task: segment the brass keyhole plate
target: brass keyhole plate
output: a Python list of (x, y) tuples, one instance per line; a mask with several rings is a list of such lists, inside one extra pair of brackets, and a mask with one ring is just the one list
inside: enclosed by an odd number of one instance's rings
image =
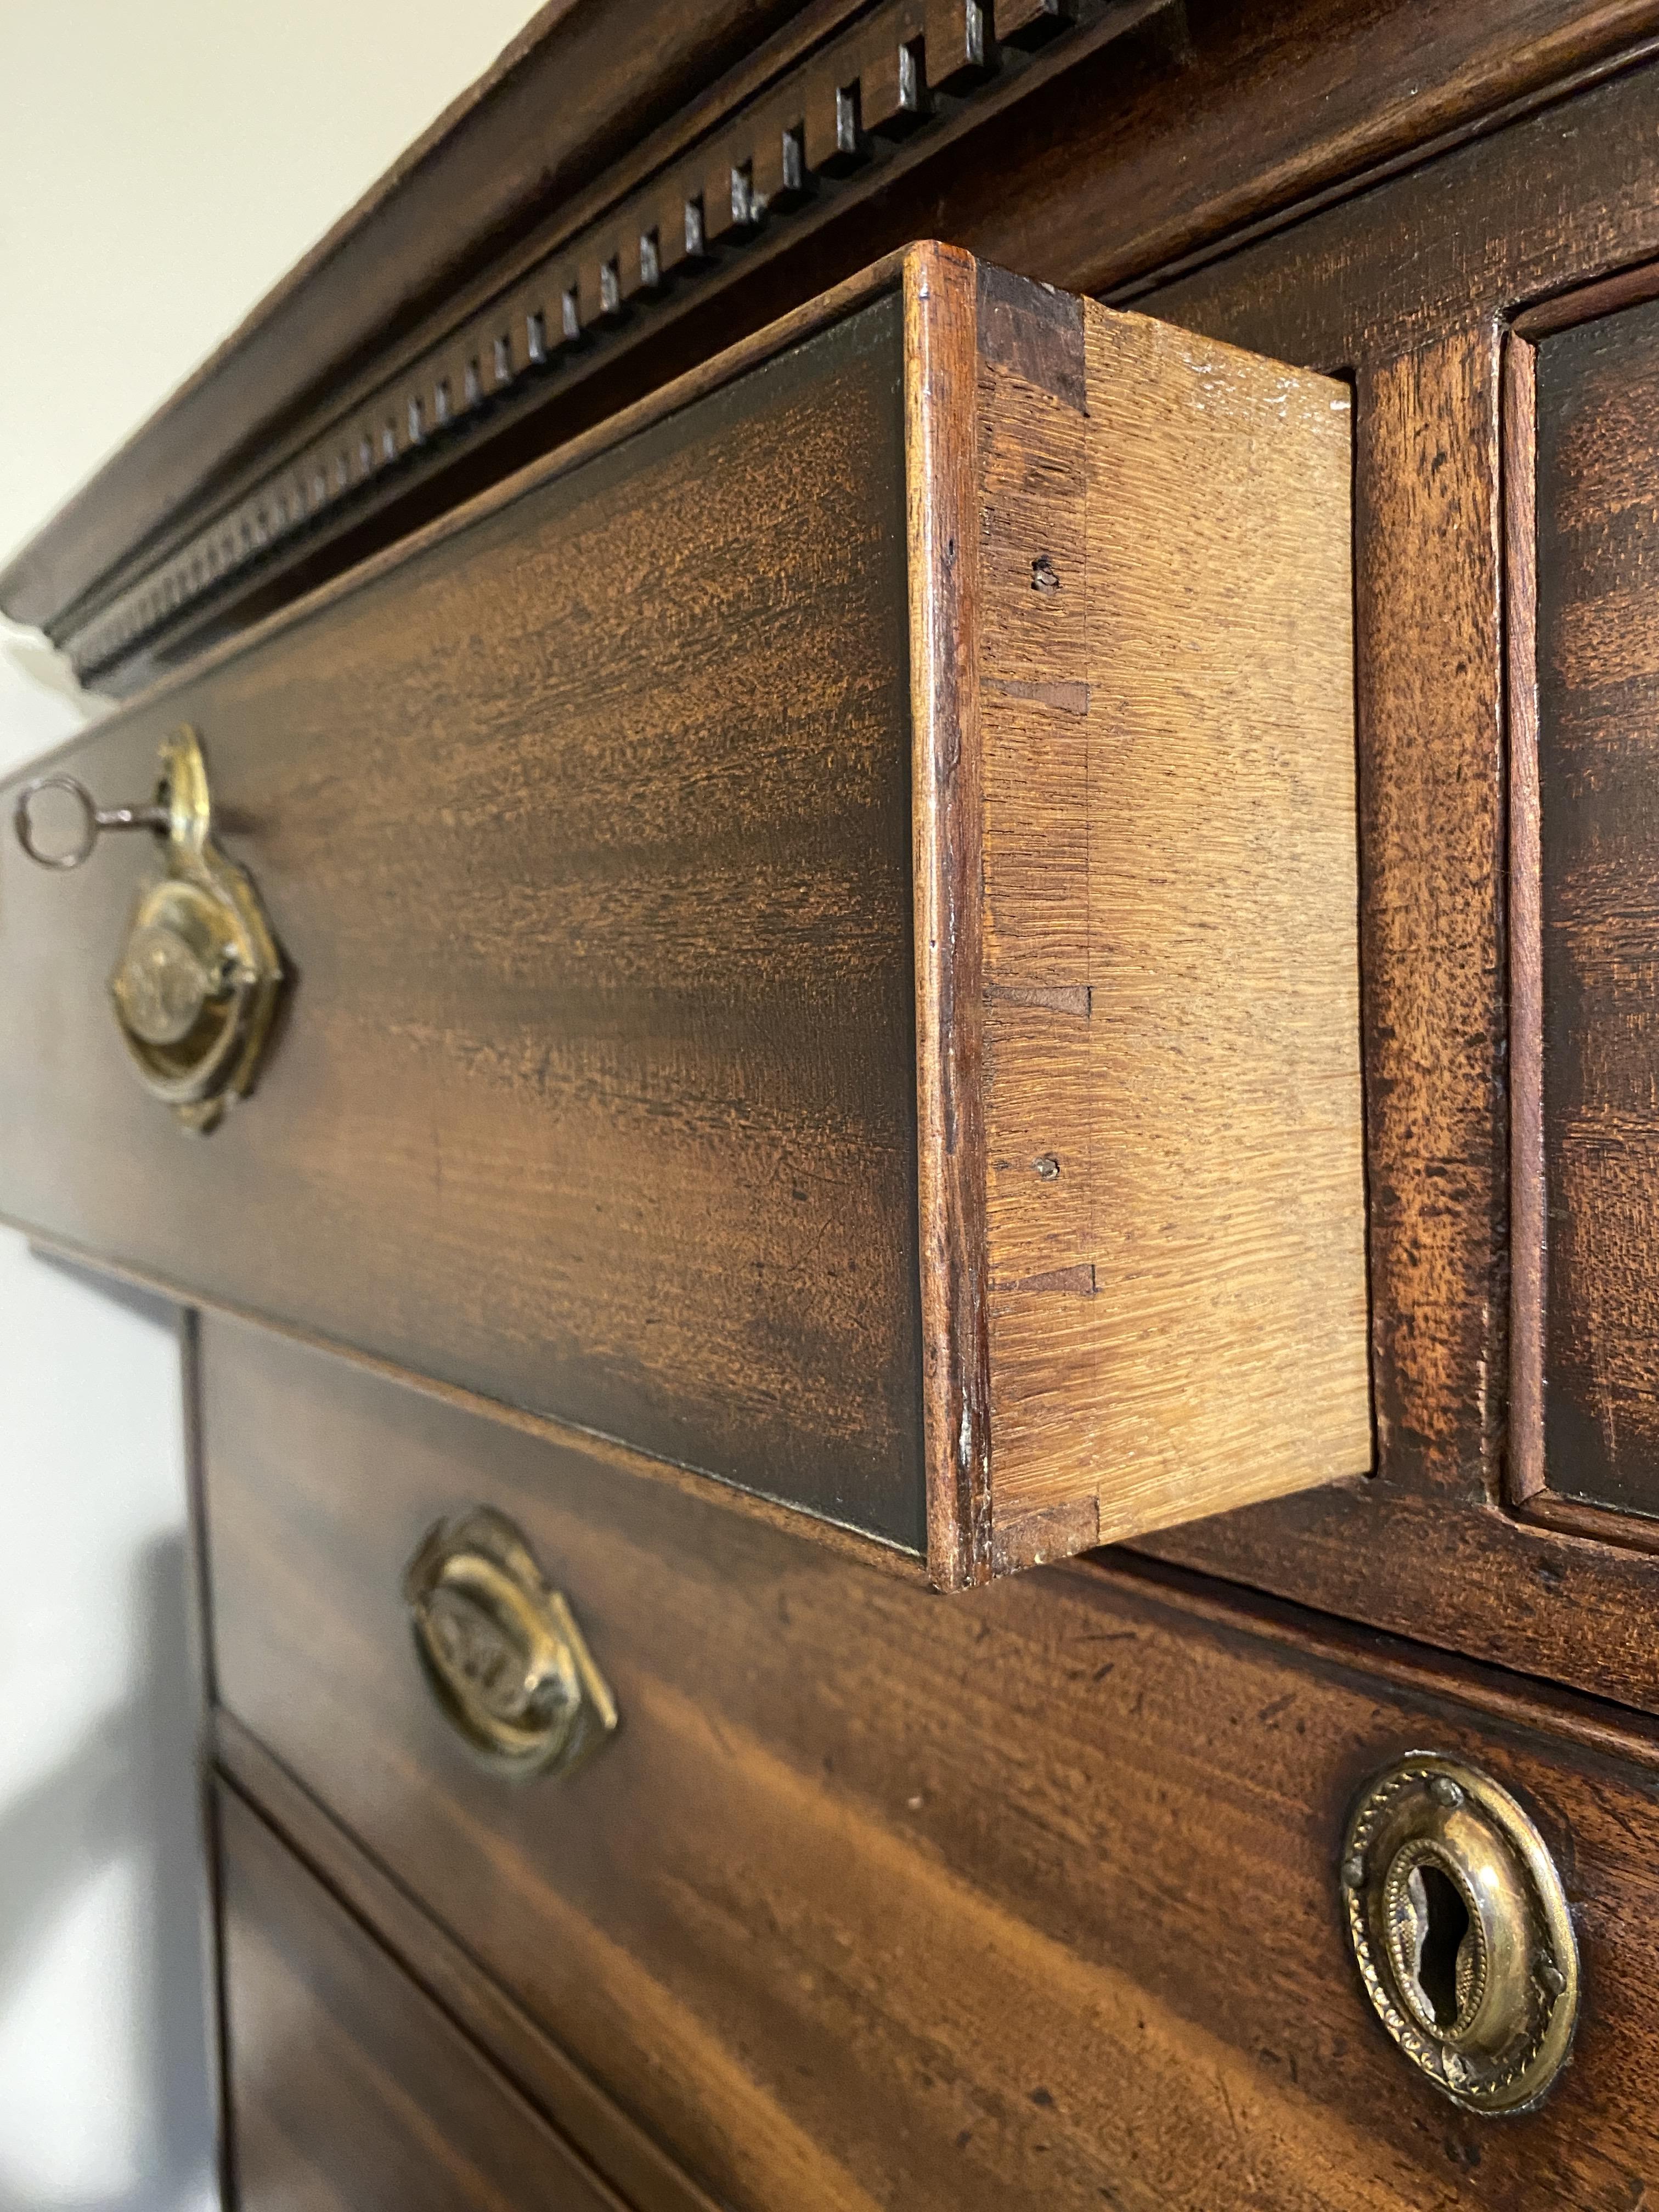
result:
[(1580, 1986), (1577, 1942), (1559, 1876), (1545, 1841), (1520, 1803), (1490, 1777), (1457, 1759), (1425, 1753), (1411, 1754), (1376, 1777), (1362, 1793), (1349, 1820), (1340, 1866), (1346, 1925), (1363, 1984), (1383, 2026), (1407, 2058), (1447, 2094), (1468, 2110), (1493, 2114), (1524, 2112), (1538, 2103), (1567, 2061), (1577, 2023)]

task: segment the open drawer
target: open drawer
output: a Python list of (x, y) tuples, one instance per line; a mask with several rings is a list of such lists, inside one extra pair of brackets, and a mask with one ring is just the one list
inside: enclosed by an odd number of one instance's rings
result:
[(481, 1395), (609, 1434), (868, 1539), (947, 1587), (1369, 1468), (1352, 667), (1349, 405), (1345, 386), (1064, 296), (928, 245), (892, 259), (138, 700), (49, 763), (109, 804), (159, 807), (150, 835), (106, 840), (83, 871), (49, 873), (9, 842), (0, 869), (0, 1209), (29, 1231)]

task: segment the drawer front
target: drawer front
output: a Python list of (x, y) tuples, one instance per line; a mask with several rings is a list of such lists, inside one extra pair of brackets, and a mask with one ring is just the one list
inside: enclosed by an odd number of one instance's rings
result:
[[(203, 1444), (219, 1693), (224, 1705), (714, 2196), (748, 2212), (776, 2208), (1249, 2207), (1305, 2212), (1547, 2203), (1613, 2210), (1659, 2184), (1650, 1991), (1659, 1960), (1659, 1832), (1650, 1756), (1625, 1737), (1601, 1748), (1577, 1719), (1413, 1671), (1380, 1642), (1353, 1660), (1125, 1575), (1072, 1566), (945, 1601), (712, 1503), (617, 1449), (500, 1425), (331, 1355), (209, 1317), (202, 1334)], [(1338, 1875), (1346, 1809), (1365, 1778), (1408, 1749), (1439, 1750), (1474, 1762), (1527, 1801), (1567, 1876), (1587, 1992), (1574, 2062), (1537, 2116), (1502, 2123), (1462, 2113), (1407, 2065), (1371, 2014), (1347, 1951)], [(510, 1516), (568, 1601), (621, 1712), (616, 1735), (573, 1776), (513, 1784), (483, 1769), (438, 1711), (416, 1663), (399, 1588), (405, 1561), (434, 1519), (478, 1504)]]
[(578, 2159), (232, 1792), (217, 1795), (228, 2108), (236, 2203), (246, 2212), (301, 2205), (309, 2212), (623, 2212), (623, 2202)]
[(219, 1300), (306, 1325), (434, 1376), (567, 1417), (918, 1549), (922, 1532), (901, 331), (893, 296), (319, 609), (78, 744), (70, 765), (101, 798), (149, 796), (160, 740), (180, 722), (199, 728), (229, 854), (252, 871), (290, 973), (288, 1001), (255, 1094), (197, 1142), (137, 1085), (105, 992), (151, 841), (109, 837), (78, 873), (49, 876), (5, 841), (0, 898), (6, 941), (29, 952), (0, 963), (0, 1121), (7, 1128), (0, 1205), (13, 1218)]

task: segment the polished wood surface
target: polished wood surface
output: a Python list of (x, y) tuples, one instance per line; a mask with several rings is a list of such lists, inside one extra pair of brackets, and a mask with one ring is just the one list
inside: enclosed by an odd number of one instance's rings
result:
[(398, 1959), (405, 1972), (637, 2212), (720, 2212), (714, 2201), (674, 2162), (670, 2154), (497, 1984), (482, 1972), (464, 1946), (352, 1840), (329, 1811), (249, 1732), (221, 1707), (214, 1715), (211, 1742), (218, 1772), (278, 1832), (284, 1844)]
[(1659, 1514), (1659, 1118), (1654, 1096), (1655, 987), (1659, 979), (1659, 806), (1655, 805), (1652, 720), (1659, 665), (1659, 627), (1650, 612), (1646, 579), (1656, 561), (1659, 449), (1649, 427), (1659, 391), (1659, 306), (1649, 302), (1541, 337), (1536, 345), (1538, 678), (1545, 1296), (1543, 1482), (1554, 1492), (1653, 1516)]
[(294, 1321), (512, 1403), (556, 1413), (905, 1547), (921, 1546), (903, 455), (899, 307), (890, 294), (665, 415), (316, 605), (105, 725), (72, 749), (75, 769), (104, 796), (149, 796), (160, 737), (183, 720), (199, 727), (229, 852), (252, 871), (295, 981), (258, 1091), (196, 1145), (134, 1083), (104, 989), (148, 856), (139, 837), (110, 841), (78, 875), (49, 876), (9, 843), (0, 860), (0, 910), (40, 956), (0, 969), (3, 1212), (201, 1295)]
[[(1650, 1991), (1659, 1954), (1652, 1730), (1606, 1709), (1282, 1613), (1084, 1565), (1017, 1578), (950, 1601), (830, 1559), (808, 1540), (718, 1513), (577, 1438), (558, 1448), (477, 1419), (334, 1357), (209, 1316), (204, 1322), (204, 1450), (220, 1692), (227, 1709), (587, 2069), (733, 2207), (1213, 2206), (1294, 2212), (1553, 2203), (1610, 2209), (1659, 2184)], [(1540, 2116), (1501, 2126), (1460, 2114), (1405, 2067), (1368, 2010), (1342, 1937), (1335, 1862), (1350, 1793), (1391, 1756), (1424, 1746), (1467, 1754), (1527, 1798), (1567, 1871), (1591, 1996), (1573, 2067)], [(618, 1696), (623, 1726), (607, 1750), (568, 1784), (513, 1790), (475, 1766), (427, 1699), (397, 1594), (402, 1558), (434, 1514), (477, 1499), (510, 1513), (570, 1600)]]
[(230, 1790), (216, 1795), (228, 2104), (234, 2132), (234, 2202), (249, 2212), (495, 2212), (532, 2204), (549, 2212), (627, 2212), (619, 2198), (489, 2067), (467, 2039), (409, 1983), (371, 1936), (289, 1856), (259, 1816)]

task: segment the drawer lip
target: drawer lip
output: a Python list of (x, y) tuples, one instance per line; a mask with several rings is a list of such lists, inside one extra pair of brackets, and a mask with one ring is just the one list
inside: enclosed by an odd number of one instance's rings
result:
[[(466, 2159), (479, 2154), (489, 2137), (506, 2128), (561, 2193), (571, 2190), (594, 2212), (702, 2212), (702, 2199), (692, 2191), (631, 2205), (479, 2038), (408, 1966), (374, 1924), (356, 1910), (315, 1863), (296, 1850), (271, 1814), (222, 1767), (214, 1770), (210, 1796), (220, 1950), (221, 2034), (226, 2056), (227, 2176), (234, 2197), (247, 2189), (246, 2134), (249, 2108), (258, 2109), (266, 2086), (258, 2060), (243, 2056), (244, 2042), (262, 2045), (258, 2003), (251, 2023), (241, 2006), (258, 1988), (257, 1964), (250, 1989), (246, 1949), (268, 1946), (302, 1985), (309, 2019), (325, 2038), (331, 2028), (343, 2039), (354, 2062), (367, 2052), (352, 2018), (397, 2022), (395, 2060), (374, 2052), (363, 2073), (387, 2081), (392, 2119), (358, 2098), (344, 2130), (337, 2109), (325, 2124), (327, 2143), (354, 2156), (361, 2129), (380, 2142), (413, 2149), (406, 2106), (422, 2072), (452, 2093), (461, 2084), (462, 2126), (443, 2145)], [(279, 2092), (291, 2039), (279, 2037), (276, 2061)], [(313, 2101), (307, 2100), (306, 2122), (318, 2119)]]
[(543, 2115), (600, 2185), (625, 2192), (627, 2212), (720, 2212), (714, 2200), (474, 1960), (464, 1945), (394, 1878), (253, 1733), (222, 1708), (212, 1716), (212, 1770), (219, 1788), (250, 1808), (331, 1900), (359, 1922), (434, 2008), (499, 2069), (504, 2081)]

